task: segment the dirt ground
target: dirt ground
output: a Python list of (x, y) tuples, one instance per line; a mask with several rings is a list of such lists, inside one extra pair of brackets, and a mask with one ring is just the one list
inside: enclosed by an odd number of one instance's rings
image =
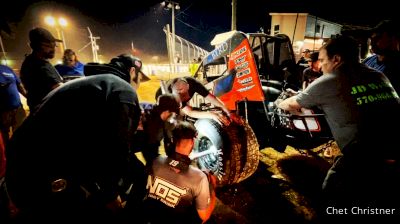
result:
[(141, 83), (140, 86), (137, 91), (139, 97), (139, 101), (142, 102), (147, 102), (154, 103), (156, 102), (155, 98), (155, 94), (157, 90), (160, 86), (160, 82), (161, 80), (165, 80), (167, 81), (170, 77), (166, 75), (162, 76), (163, 75), (159, 75), (157, 76), (154, 75), (150, 76), (151, 80)]
[[(333, 156), (328, 158), (323, 156), (324, 151), (320, 147), (307, 152), (301, 150), (297, 150), (288, 146), (284, 152), (279, 152), (271, 148), (260, 150), (261, 157), (257, 171), (249, 178), (237, 184), (231, 186), (217, 187), (217, 205), (211, 218), (207, 223), (307, 223), (311, 224), (320, 222), (320, 217), (317, 211), (319, 200), (320, 189), (323, 179), (333, 160)], [(331, 147), (334, 156), (338, 154), (338, 149), (335, 143)]]

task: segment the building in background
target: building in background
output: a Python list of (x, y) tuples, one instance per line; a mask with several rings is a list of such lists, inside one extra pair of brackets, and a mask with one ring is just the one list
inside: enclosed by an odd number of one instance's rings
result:
[(271, 17), (271, 35), (274, 35), (280, 33), (288, 35), (292, 41), (293, 45), (293, 49), (297, 60), (300, 58), (301, 54), (305, 49), (309, 49), (312, 51), (318, 50), (326, 40), (330, 39), (331, 37), (341, 33), (342, 25), (332, 22), (326, 20), (306, 13), (268, 13)]

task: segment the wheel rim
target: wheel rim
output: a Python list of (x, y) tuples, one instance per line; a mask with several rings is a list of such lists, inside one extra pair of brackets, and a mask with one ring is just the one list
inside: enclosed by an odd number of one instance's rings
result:
[[(210, 154), (203, 156), (198, 159), (201, 166), (206, 168), (206, 169), (210, 170), (215, 173), (217, 170), (218, 172), (218, 155), (213, 154)], [(209, 150), (214, 145), (210, 139), (204, 136), (199, 139), (198, 147), (198, 151), (201, 152)]]

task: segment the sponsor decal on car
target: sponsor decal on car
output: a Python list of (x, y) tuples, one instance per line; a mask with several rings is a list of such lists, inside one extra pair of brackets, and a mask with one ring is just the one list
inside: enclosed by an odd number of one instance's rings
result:
[(237, 72), (236, 77), (239, 78), (245, 75), (251, 74), (250, 73), (250, 68), (246, 68), (248, 69), (240, 70), (242, 71)]
[(249, 63), (248, 61), (245, 62), (239, 65), (235, 66), (235, 68), (236, 70), (240, 70), (248, 67)]
[(253, 88), (254, 87), (256, 86), (254, 85), (250, 85), (252, 86), (247, 86), (239, 89), (236, 91), (241, 92), (247, 91)]
[(240, 80), (237, 81), (241, 84), (244, 85), (248, 84), (253, 83), (252, 80), (253, 82), (253, 78), (252, 77), (248, 77)]

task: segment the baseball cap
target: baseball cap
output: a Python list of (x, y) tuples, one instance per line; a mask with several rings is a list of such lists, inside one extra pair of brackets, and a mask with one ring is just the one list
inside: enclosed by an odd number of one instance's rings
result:
[(47, 43), (56, 42), (62, 42), (62, 40), (58, 39), (57, 39), (47, 30), (43, 28), (39, 27), (30, 30), (29, 35), (29, 39), (31, 43), (41, 43), (45, 42)]
[(134, 68), (138, 70), (138, 72), (142, 74), (141, 79), (140, 81), (143, 82), (149, 81), (150, 79), (146, 74), (142, 72), (142, 60), (130, 54), (121, 54), (115, 58), (111, 59), (111, 64), (117, 64), (121, 65), (122, 64), (125, 68), (125, 69), (129, 71), (131, 67), (136, 67)]
[(309, 49), (305, 49), (302, 53), (310, 53), (311, 51)]
[(175, 95), (171, 94), (167, 93), (169, 94), (164, 94), (160, 95), (157, 99), (157, 105), (160, 110), (160, 111), (164, 111), (168, 110), (171, 112), (175, 112), (175, 113), (179, 114), (180, 108), (180, 103), (179, 103), (177, 98)]

